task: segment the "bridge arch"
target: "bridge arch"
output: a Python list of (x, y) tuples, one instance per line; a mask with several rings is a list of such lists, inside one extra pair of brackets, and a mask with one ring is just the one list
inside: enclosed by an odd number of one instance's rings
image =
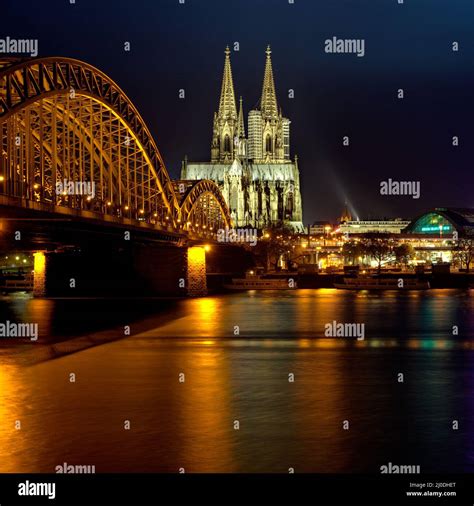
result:
[[(211, 223), (230, 223), (227, 208), (218, 188), (213, 182), (198, 184), (185, 201), (175, 192), (175, 185), (168, 173), (156, 144), (144, 121), (130, 100), (113, 80), (95, 67), (75, 59), (54, 57), (36, 59), (0, 65), (0, 194), (49, 205), (143, 221), (157, 225), (186, 230), (188, 219), (205, 220), (202, 214), (207, 207), (212, 212)], [(93, 194), (77, 194), (76, 189), (57, 184), (65, 182), (91, 182)]]
[(183, 225), (184, 229), (192, 233), (216, 234), (217, 230), (228, 227), (232, 227), (232, 220), (226, 203), (216, 183), (210, 180), (180, 180), (174, 181), (175, 189), (175, 193), (179, 196), (180, 204), (179, 220)]

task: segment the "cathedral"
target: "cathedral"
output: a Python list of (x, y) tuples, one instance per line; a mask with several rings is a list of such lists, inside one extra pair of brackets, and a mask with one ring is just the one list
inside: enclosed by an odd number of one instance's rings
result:
[(297, 157), (292, 161), (290, 157), (290, 120), (282, 116), (281, 110), (278, 106), (273, 75), (270, 46), (266, 51), (266, 60), (261, 98), (257, 109), (248, 112), (248, 137), (246, 133), (242, 97), (237, 108), (232, 73), (229, 47), (225, 51), (224, 71), (218, 111), (214, 112), (210, 162), (191, 162), (185, 159), (182, 166), (181, 179), (190, 180), (210, 179), (217, 183), (228, 205), (235, 226), (263, 229), (283, 225), (290, 227), (296, 231), (304, 231), (302, 216), (302, 206)]

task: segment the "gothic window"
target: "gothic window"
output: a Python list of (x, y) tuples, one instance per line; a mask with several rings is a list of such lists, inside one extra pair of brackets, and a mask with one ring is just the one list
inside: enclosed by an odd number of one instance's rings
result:
[(264, 190), (266, 198), (265, 197), (266, 205), (266, 213), (269, 219), (270, 215), (271, 205), (271, 191), (267, 183)]
[(292, 219), (294, 203), (294, 197), (292, 192), (291, 191), (288, 195), (287, 199), (286, 210), (286, 219)]
[(224, 152), (230, 152), (231, 148), (230, 147), (230, 139), (229, 135), (225, 135), (224, 140)]
[(278, 197), (277, 204), (277, 210), (278, 220), (283, 220), (284, 203), (283, 202), (283, 188), (279, 187), (277, 187), (277, 199)]
[(269, 135), (267, 135), (266, 140), (266, 151), (267, 153), (271, 153), (272, 151), (272, 143), (271, 136)]

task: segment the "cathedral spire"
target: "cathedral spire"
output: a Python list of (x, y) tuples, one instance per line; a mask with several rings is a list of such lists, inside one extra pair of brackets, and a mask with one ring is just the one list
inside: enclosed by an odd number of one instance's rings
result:
[(233, 119), (237, 119), (237, 114), (234, 90), (230, 58), (230, 50), (227, 45), (225, 52), (225, 57), (224, 70), (218, 114), (219, 118)]
[(245, 129), (243, 112), (242, 97), (240, 97), (239, 109), (238, 118), (238, 129), (237, 136), (240, 138), (245, 138)]
[(276, 118), (278, 115), (278, 109), (275, 88), (272, 66), (270, 45), (268, 45), (266, 51), (266, 62), (260, 107), (262, 112), (265, 117), (269, 117)]

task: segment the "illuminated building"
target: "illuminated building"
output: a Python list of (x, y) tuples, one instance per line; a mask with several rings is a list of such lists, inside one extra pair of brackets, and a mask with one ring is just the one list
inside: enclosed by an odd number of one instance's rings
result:
[(456, 208), (436, 208), (417, 217), (416, 217), (404, 231), (403, 236), (404, 241), (412, 244), (416, 252), (416, 259), (434, 262), (453, 262), (453, 250), (455, 249), (458, 239), (464, 236), (474, 236), (474, 209)]
[(349, 235), (356, 234), (375, 233), (396, 234), (400, 234), (411, 222), (408, 220), (397, 218), (396, 219), (386, 220), (366, 220), (348, 221), (340, 224), (339, 231), (344, 234)]
[(409, 225), (406, 230), (406, 234), (415, 234), (423, 236), (428, 235), (443, 238), (441, 237), (453, 238), (453, 233), (456, 232), (458, 236), (474, 233), (474, 209), (454, 208), (436, 208), (433, 210), (423, 214), (414, 219)]
[(266, 51), (266, 62), (261, 96), (258, 108), (250, 111), (248, 117), (248, 139), (246, 135), (242, 99), (237, 110), (231, 66), (229, 47), (225, 52), (224, 71), (218, 110), (214, 115), (210, 162), (189, 162), (184, 160), (181, 175), (181, 179), (192, 180), (208, 179), (217, 183), (230, 210), (235, 226), (239, 227), (248, 226), (261, 229), (284, 224), (296, 231), (304, 231), (302, 220), (302, 205), (297, 157), (292, 161), (290, 157), (290, 120), (282, 116), (277, 100), (273, 74), (270, 47)]
[(333, 229), (333, 227), (329, 222), (325, 221), (317, 221), (310, 225), (309, 230), (310, 235), (320, 236), (327, 235), (328, 232)]

